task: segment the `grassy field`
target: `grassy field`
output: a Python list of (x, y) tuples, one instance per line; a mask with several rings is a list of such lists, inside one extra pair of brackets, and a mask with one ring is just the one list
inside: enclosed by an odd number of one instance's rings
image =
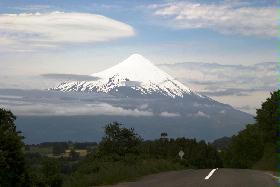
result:
[(33, 153), (38, 153), (42, 155), (46, 155), (54, 153), (53, 152), (53, 148), (51, 147), (46, 147), (32, 146), (28, 152)]
[(78, 186), (83, 187), (97, 185), (107, 185), (125, 181), (133, 181), (137, 179), (142, 176), (150, 174), (157, 173), (165, 171), (177, 170), (184, 169), (183, 165), (173, 162), (166, 160), (157, 160), (154, 159), (150, 160), (145, 160), (137, 161), (134, 163), (129, 163), (121, 161), (117, 162), (96, 162), (86, 163), (77, 171), (71, 176), (66, 179), (63, 186), (66, 187), (74, 187)]

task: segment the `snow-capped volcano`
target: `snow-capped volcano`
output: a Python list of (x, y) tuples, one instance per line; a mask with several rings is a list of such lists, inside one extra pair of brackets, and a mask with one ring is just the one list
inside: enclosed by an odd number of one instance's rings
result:
[[(68, 93), (54, 92), (48, 92), (48, 98), (54, 97), (56, 102), (62, 107), (66, 105), (67, 110), (58, 108), (55, 113), (62, 111), (62, 114), (71, 114), (72, 110), (76, 111), (80, 115), (68, 116), (65, 118), (51, 116), (45, 120), (36, 120), (42, 123), (46, 123), (47, 129), (51, 129), (48, 134), (64, 133), (62, 137), (70, 139), (74, 137), (77, 140), (85, 140), (85, 137), (90, 140), (99, 136), (104, 124), (106, 124), (111, 121), (117, 121), (136, 129), (146, 139), (153, 139), (158, 138), (158, 132), (167, 132), (172, 137), (189, 137), (210, 140), (216, 139), (222, 135), (227, 136), (231, 136), (243, 128), (247, 124), (254, 122), (253, 116), (235, 109), (229, 105), (221, 103), (210, 98), (194, 92), (171, 76), (158, 68), (152, 63), (141, 55), (134, 54), (120, 63), (110, 68), (100, 72), (92, 74), (88, 80), (80, 81), (73, 81), (65, 82), (50, 90), (62, 91)], [(33, 130), (37, 128), (37, 132), (32, 134), (38, 134), (41, 130), (42, 126), (36, 125), (29, 129)], [(49, 127), (49, 122), (53, 120), (60, 125)], [(26, 121), (26, 126), (33, 123)], [(66, 124), (62, 129), (62, 124)]]
[(193, 92), (187, 87), (168, 74), (161, 70), (152, 63), (149, 60), (138, 54), (133, 54), (125, 60), (118, 64), (110, 68), (100, 72), (90, 75), (94, 77), (98, 80), (88, 81), (77, 81), (65, 82), (54, 88), (51, 90), (69, 91), (92, 92), (97, 92), (122, 95), (124, 96), (131, 95), (137, 95), (144, 96), (155, 95), (168, 96), (173, 98), (178, 97), (184, 97), (185, 94), (192, 95), (196, 95), (200, 97), (204, 97), (194, 92)]

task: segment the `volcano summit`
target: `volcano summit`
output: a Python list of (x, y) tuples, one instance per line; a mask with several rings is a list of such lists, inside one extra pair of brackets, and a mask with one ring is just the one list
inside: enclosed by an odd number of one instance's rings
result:
[(125, 96), (141, 96), (146, 97), (157, 96), (167, 96), (173, 98), (180, 97), (182, 98), (186, 95), (195, 95), (199, 97), (205, 97), (197, 93), (193, 92), (187, 87), (168, 74), (161, 70), (149, 61), (149, 60), (138, 54), (133, 54), (122, 62), (112, 67), (101, 72), (90, 75), (94, 77), (98, 80), (90, 81), (79, 81), (65, 82), (61, 84), (52, 90), (67, 91), (94, 92), (98, 92), (107, 93), (112, 95)]

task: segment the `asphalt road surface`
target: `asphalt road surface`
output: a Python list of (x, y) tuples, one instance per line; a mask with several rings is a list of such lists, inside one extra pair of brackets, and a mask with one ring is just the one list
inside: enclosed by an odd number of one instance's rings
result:
[(201, 169), (199, 170), (188, 170), (167, 172), (148, 176), (144, 177), (139, 180), (135, 182), (129, 182), (123, 183), (116, 185), (110, 187), (279, 187), (279, 179), (267, 172), (254, 170), (240, 169), (215, 169), (217, 170), (209, 169)]

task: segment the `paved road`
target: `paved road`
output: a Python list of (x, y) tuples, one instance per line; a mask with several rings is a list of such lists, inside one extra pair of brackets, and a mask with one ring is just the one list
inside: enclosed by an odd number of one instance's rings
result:
[[(266, 172), (253, 170), (237, 169), (218, 169), (214, 172), (210, 169), (202, 169), (198, 170), (191, 170), (175, 171), (157, 174), (144, 177), (138, 181), (134, 182), (129, 182), (111, 186), (112, 187), (279, 187), (278, 179), (274, 178), (273, 176)], [(204, 177), (208, 176), (211, 171), (210, 178), (207, 181)]]

